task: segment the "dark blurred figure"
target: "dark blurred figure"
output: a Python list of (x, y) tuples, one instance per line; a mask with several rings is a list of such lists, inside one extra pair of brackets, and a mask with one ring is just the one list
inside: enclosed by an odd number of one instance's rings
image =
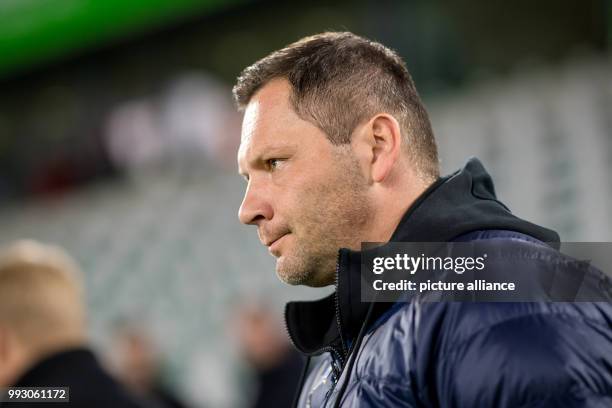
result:
[[(43, 245), (32, 241), (22, 241), (13, 245), (0, 254), (0, 387), (70, 387), (69, 403), (54, 403), (53, 407), (101, 407), (136, 408), (141, 406), (101, 366), (87, 344), (84, 303), (79, 271), (74, 261), (60, 248)], [(0, 403), (1, 407), (38, 407), (39, 403)]]
[(135, 325), (123, 322), (119, 327), (115, 335), (115, 343), (113, 359), (115, 360), (118, 376), (130, 390), (144, 400), (148, 402), (150, 406), (157, 408), (187, 408), (184, 403), (162, 383), (159, 354), (150, 337), (144, 330)]
[(240, 309), (237, 319), (239, 340), (244, 357), (255, 373), (256, 379), (256, 396), (251, 407), (256, 408), (285, 408), (291, 406), (293, 396), (298, 385), (304, 361), (297, 351), (290, 345), (285, 330), (281, 327), (273, 314), (265, 306), (250, 306)]

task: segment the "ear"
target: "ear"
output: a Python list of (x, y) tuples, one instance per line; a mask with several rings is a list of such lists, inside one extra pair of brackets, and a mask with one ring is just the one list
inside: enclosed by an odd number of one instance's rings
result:
[(368, 122), (363, 125), (356, 136), (356, 142), (360, 145), (356, 148), (361, 151), (363, 157), (367, 158), (367, 162), (368, 172), (373, 182), (383, 182), (389, 175), (393, 167), (400, 157), (402, 140), (400, 126), (397, 120), (392, 116), (385, 113), (381, 113), (371, 118)]
[(7, 378), (7, 373), (9, 362), (9, 343), (8, 332), (5, 327), (0, 325), (0, 387), (5, 387), (9, 386)]
[(24, 366), (24, 356), (21, 351), (14, 331), (9, 325), (4, 325), (0, 324), (0, 387), (7, 387), (12, 385), (16, 379), (15, 376), (19, 374)]
[(7, 334), (6, 329), (2, 326), (0, 324), (0, 365), (4, 362), (6, 354), (7, 354), (8, 342)]
[(11, 338), (11, 334), (8, 328), (5, 326), (0, 325), (0, 366), (4, 365), (10, 357), (12, 339)]

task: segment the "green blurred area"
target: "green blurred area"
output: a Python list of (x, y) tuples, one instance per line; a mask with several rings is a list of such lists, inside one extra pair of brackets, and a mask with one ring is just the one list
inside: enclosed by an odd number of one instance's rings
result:
[(193, 14), (202, 14), (209, 13), (231, 3), (237, 3), (241, 0), (0, 0), (0, 77), (16, 72), (20, 69), (80, 50), (154, 28), (162, 24), (176, 23), (180, 19)]
[(149, 66), (157, 51), (161, 68), (147, 67), (164, 72), (165, 59), (204, 69), (230, 82), (242, 67), (259, 57), (302, 36), (326, 30), (350, 30), (376, 39), (396, 49), (406, 60), (421, 90), (427, 93), (458, 84), (470, 76), (511, 70), (523, 61), (537, 60), (557, 62), (581, 48), (599, 51), (608, 50), (612, 36), (612, 0), (518, 0), (511, 3), (476, 0), (392, 0), (318, 1), (301, 2), (226, 0), (0, 0), (0, 84), (36, 71), (36, 79), (47, 75), (46, 69), (103, 50), (113, 50), (113, 55), (105, 55), (102, 62), (126, 71), (133, 63), (125, 63), (133, 53), (140, 53), (140, 60)]
[(585, 55), (609, 55), (612, 38), (612, 8), (609, 0), (516, 0), (510, 3), (482, 0), (352, 0), (293, 2), (268, 0), (0, 0), (0, 201), (31, 195), (37, 189), (35, 180), (52, 169), (64, 179), (66, 163), (79, 171), (71, 171), (70, 183), (84, 184), (113, 173), (103, 146), (109, 114), (116, 108), (132, 101), (146, 100), (158, 105), (177, 78), (193, 75), (205, 75), (227, 86), (226, 95), (242, 69), (274, 50), (308, 35), (329, 30), (348, 30), (381, 42), (397, 51), (405, 61), (426, 103), (440, 95), (461, 91), (488, 78), (501, 78), (534, 66), (559, 66)]

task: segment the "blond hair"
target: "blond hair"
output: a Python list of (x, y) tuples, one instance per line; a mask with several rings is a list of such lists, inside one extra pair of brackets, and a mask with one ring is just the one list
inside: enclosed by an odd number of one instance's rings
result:
[(74, 260), (61, 248), (32, 241), (20, 241), (13, 244), (0, 253), (0, 324), (10, 328), (24, 345), (31, 348), (43, 348), (52, 343), (57, 343), (67, 339), (75, 339), (84, 337), (85, 311), (80, 271)]

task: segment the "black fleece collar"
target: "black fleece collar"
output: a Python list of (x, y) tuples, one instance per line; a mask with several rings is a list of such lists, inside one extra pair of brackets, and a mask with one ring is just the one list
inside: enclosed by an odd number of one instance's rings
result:
[[(559, 235), (555, 232), (515, 217), (506, 206), (497, 200), (492, 179), (478, 159), (472, 157), (462, 169), (433, 183), (410, 207), (402, 218), (391, 238), (390, 242), (446, 242), (473, 231), (496, 229), (516, 231), (533, 237), (543, 242), (559, 242)], [(290, 338), (298, 350), (307, 355), (316, 355), (326, 351), (335, 352), (341, 359), (345, 357), (347, 345), (356, 337), (371, 303), (361, 302), (360, 295), (361, 252), (340, 248), (338, 260), (335, 293), (317, 301), (289, 302), (285, 309), (285, 317)], [(373, 321), (391, 307), (391, 303), (376, 302), (373, 307)]]
[(61, 385), (61, 381), (79, 373), (85, 373), (89, 375), (93, 373), (98, 373), (101, 369), (97, 360), (92, 351), (86, 348), (74, 348), (55, 353), (45, 358), (38, 362), (19, 378), (14, 387), (37, 386), (45, 385), (50, 380), (56, 381)]

